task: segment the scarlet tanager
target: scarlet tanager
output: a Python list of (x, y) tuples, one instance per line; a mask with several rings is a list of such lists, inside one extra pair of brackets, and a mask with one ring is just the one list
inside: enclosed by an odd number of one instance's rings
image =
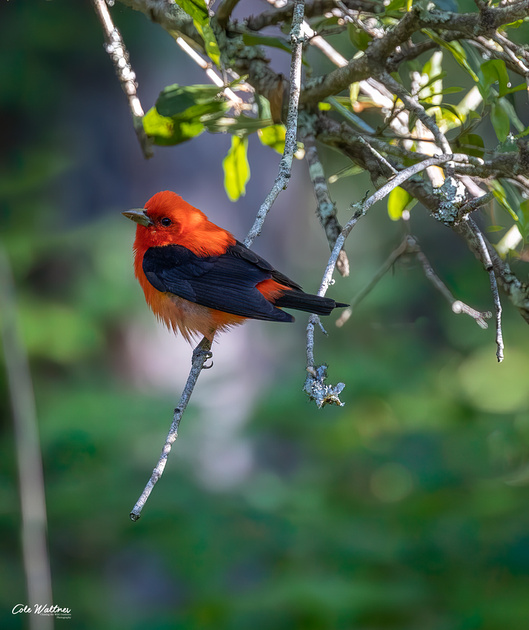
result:
[(170, 191), (156, 193), (146, 204), (144, 209), (126, 211), (121, 214), (137, 223), (136, 236), (133, 248), (135, 274), (144, 292), (147, 303), (156, 316), (175, 332), (179, 331), (187, 341), (199, 333), (212, 341), (215, 333), (242, 323), (247, 319), (292, 322), (294, 317), (280, 309), (284, 307), (328, 316), (334, 308), (347, 306), (332, 299), (304, 293), (299, 285), (275, 269), (265, 260), (239, 242), (227, 231), (210, 222), (204, 214)]

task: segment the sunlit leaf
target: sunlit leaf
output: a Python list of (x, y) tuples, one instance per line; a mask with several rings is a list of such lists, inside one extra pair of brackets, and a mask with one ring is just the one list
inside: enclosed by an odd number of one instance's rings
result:
[(176, 4), (182, 8), (194, 21), (201, 25), (207, 24), (209, 20), (209, 12), (205, 0), (176, 0)]
[(229, 199), (232, 201), (236, 201), (246, 193), (246, 184), (250, 177), (250, 169), (247, 157), (247, 149), (248, 141), (246, 137), (233, 136), (230, 149), (223, 161), (224, 177), (224, 186)]
[(143, 126), (146, 134), (152, 138), (157, 145), (165, 146), (178, 144), (191, 139), (204, 131), (204, 125), (200, 122), (190, 122), (175, 120), (170, 117), (161, 116), (154, 106), (146, 113), (142, 119)]
[(206, 53), (211, 60), (218, 66), (220, 66), (220, 50), (213, 30), (208, 20), (205, 24), (201, 24), (196, 20), (194, 20), (195, 27), (204, 40)]
[[(443, 88), (442, 73), (442, 65), (443, 55), (442, 51), (436, 51), (433, 54), (423, 67), (422, 74), (427, 76), (429, 79), (427, 83), (420, 90), (421, 99), (426, 99), (428, 103), (439, 104), (442, 102), (442, 98), (440, 94)], [(432, 76), (437, 77), (435, 81), (430, 80)]]
[(466, 53), (462, 45), (458, 41), (447, 42), (435, 33), (427, 29), (423, 29), (423, 32), (435, 42), (442, 47), (451, 52), (452, 55), (459, 65), (465, 69), (476, 82), (480, 81), (478, 77), (467, 61)]
[(283, 154), (285, 143), (286, 129), (284, 125), (280, 124), (276, 124), (258, 130), (258, 136), (263, 145), (268, 146), (275, 150), (278, 153)]
[(410, 209), (418, 201), (404, 189), (400, 187), (396, 187), (391, 192), (388, 197), (387, 205), (389, 218), (395, 221), (400, 220), (404, 211)]

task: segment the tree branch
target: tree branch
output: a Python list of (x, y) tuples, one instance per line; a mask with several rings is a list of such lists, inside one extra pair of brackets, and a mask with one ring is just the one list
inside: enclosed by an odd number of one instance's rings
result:
[[(8, 257), (0, 244), (0, 302), (2, 306), (0, 321), (0, 336), (3, 347), (9, 394), (13, 417), (15, 444), (21, 506), (21, 537), (23, 558), (27, 589), (28, 602), (32, 605), (53, 602), (50, 566), (47, 544), (47, 520), (42, 461), (33, 386), (28, 360), (20, 335), (17, 324), (18, 317), (14, 284)], [(33, 614), (29, 616), (31, 630), (51, 630), (53, 626), (53, 617), (49, 617)]]
[[(316, 212), (321, 224), (325, 231), (328, 242), (332, 249), (342, 229), (337, 217), (336, 205), (331, 199), (324, 172), (323, 167), (319, 158), (315, 139), (313, 135), (309, 134), (303, 138), (305, 149), (305, 155), (309, 168), (309, 173), (314, 190), (317, 202), (317, 208)], [(337, 268), (342, 276), (349, 276), (349, 262), (346, 254), (343, 249), (339, 255), (337, 262)]]
[(292, 52), (290, 72), (290, 92), (286, 128), (285, 145), (283, 155), (280, 161), (278, 175), (270, 192), (259, 209), (253, 225), (243, 244), (249, 247), (260, 233), (267, 215), (281, 191), (287, 188), (290, 177), (293, 159), (297, 146), (297, 134), (299, 99), (300, 95), (303, 38), (301, 34), (301, 26), (304, 14), (304, 0), (295, 0), (295, 4), (291, 29), (291, 38)]
[(129, 61), (129, 55), (119, 31), (114, 25), (105, 0), (92, 0), (93, 6), (103, 28), (105, 36), (105, 50), (110, 55), (117, 76), (126, 95), (133, 120), (133, 124), (143, 155), (147, 159), (153, 156), (152, 142), (145, 132), (142, 123), (144, 112), (136, 91), (136, 76)]
[(165, 469), (166, 463), (173, 444), (177, 440), (179, 426), (182, 416), (186, 409), (201, 371), (204, 369), (206, 360), (211, 358), (211, 342), (204, 337), (194, 350), (192, 357), (192, 367), (177, 407), (174, 411), (173, 420), (168, 434), (159, 459), (146, 486), (131, 512), (130, 517), (132, 521), (137, 521), (140, 517), (143, 509), (155, 485), (161, 477)]

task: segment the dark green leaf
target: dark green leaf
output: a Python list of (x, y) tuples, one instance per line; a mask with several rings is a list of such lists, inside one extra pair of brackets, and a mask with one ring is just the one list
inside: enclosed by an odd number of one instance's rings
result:
[(492, 103), (491, 110), (491, 121), (495, 132), (500, 142), (505, 142), (510, 131), (510, 121), (508, 115), (498, 101)]
[(484, 142), (482, 137), (477, 134), (470, 133), (459, 136), (456, 142), (456, 144), (461, 151), (469, 155), (477, 157), (482, 157), (484, 153)]
[(265, 36), (255, 33), (243, 33), (243, 41), (245, 45), (250, 46), (254, 46), (259, 45), (272, 47), (277, 48), (289, 53), (292, 51), (286, 39), (277, 37)]

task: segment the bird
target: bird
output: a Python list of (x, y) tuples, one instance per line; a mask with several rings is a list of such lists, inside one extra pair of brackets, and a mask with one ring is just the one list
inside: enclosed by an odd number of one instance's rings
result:
[(157, 193), (148, 200), (143, 208), (124, 211), (123, 215), (137, 224), (133, 247), (135, 275), (144, 293), (147, 304), (159, 320), (190, 343), (200, 334), (213, 343), (214, 335), (250, 319), (281, 322), (294, 322), (294, 317), (282, 309), (287, 308), (328, 316), (334, 308), (349, 306), (329, 298), (305, 293), (301, 286), (276, 269), (271, 264), (237, 240), (231, 233), (211, 222), (203, 212), (188, 203), (171, 190)]

